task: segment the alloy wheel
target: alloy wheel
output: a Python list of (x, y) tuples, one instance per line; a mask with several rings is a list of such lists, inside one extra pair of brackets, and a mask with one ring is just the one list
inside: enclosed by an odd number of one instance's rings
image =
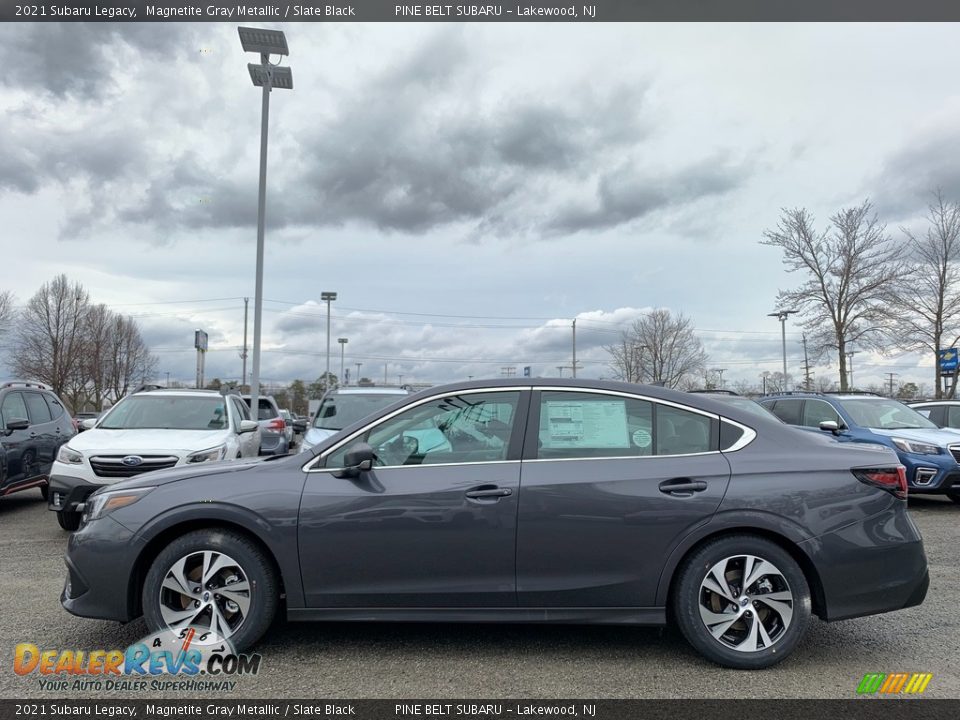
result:
[(763, 558), (752, 555), (733, 555), (722, 560), (709, 569), (700, 585), (698, 605), (701, 619), (709, 632), (722, 645), (736, 651), (750, 653), (768, 649), (783, 638), (793, 619), (794, 609), (794, 596), (784, 575), (774, 564)]
[(163, 621), (171, 630), (178, 630), (189, 626), (209, 629), (221, 638), (228, 638), (238, 631), (248, 615), (251, 601), (251, 587), (246, 572), (232, 557), (210, 549), (191, 553), (180, 558), (167, 570), (160, 588), (159, 607)]

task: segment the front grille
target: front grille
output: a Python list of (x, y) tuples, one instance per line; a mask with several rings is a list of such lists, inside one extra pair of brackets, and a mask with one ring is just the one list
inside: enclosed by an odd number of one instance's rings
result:
[(948, 449), (955, 460), (960, 464), (960, 445), (949, 445)]
[[(174, 467), (178, 463), (178, 458), (173, 456), (148, 456), (109, 455), (111, 456), (99, 456), (90, 458), (90, 463), (94, 472), (98, 477), (111, 478), (125, 478), (139, 475), (147, 472)], [(123, 459), (127, 457), (139, 457), (142, 461), (139, 465), (131, 465), (123, 464)]]

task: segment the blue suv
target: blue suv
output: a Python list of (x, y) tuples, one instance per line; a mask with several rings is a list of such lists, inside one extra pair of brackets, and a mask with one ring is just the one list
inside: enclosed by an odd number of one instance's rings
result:
[(823, 394), (811, 392), (789, 392), (762, 397), (759, 402), (787, 424), (815, 432), (831, 432), (841, 441), (881, 444), (894, 449), (905, 467), (910, 493), (944, 494), (960, 504), (960, 431), (942, 429), (913, 409), (898, 401), (870, 393)]

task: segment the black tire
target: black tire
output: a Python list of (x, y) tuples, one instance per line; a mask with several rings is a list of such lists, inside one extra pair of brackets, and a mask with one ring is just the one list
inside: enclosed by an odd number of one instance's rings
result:
[(75, 531), (79, 528), (82, 516), (80, 512), (60, 511), (55, 513), (59, 524), (62, 529), (70, 532)]
[(955, 492), (951, 492), (947, 494), (948, 498), (955, 503), (960, 504), (960, 493)]
[(250, 605), (242, 623), (229, 638), (237, 652), (242, 652), (253, 646), (263, 635), (272, 623), (279, 604), (279, 583), (273, 566), (258, 545), (242, 534), (233, 531), (220, 529), (210, 529), (190, 532), (174, 540), (162, 550), (151, 565), (144, 582), (142, 600), (144, 618), (151, 631), (158, 632), (166, 628), (160, 609), (160, 593), (162, 584), (169, 569), (180, 559), (195, 552), (212, 551), (225, 554), (232, 558), (240, 565), (250, 584)]
[[(722, 666), (740, 669), (762, 669), (780, 662), (792, 652), (803, 636), (811, 614), (811, 599), (809, 586), (802, 570), (790, 554), (776, 543), (754, 535), (743, 534), (724, 537), (708, 542), (697, 549), (684, 560), (679, 568), (672, 600), (673, 613), (680, 630), (689, 643), (709, 660)], [(756, 592), (748, 593), (746, 588), (733, 590), (734, 599), (747, 598), (748, 594), (761, 601), (742, 600), (739, 608), (736, 603), (728, 603), (718, 594), (703, 587), (712, 568), (727, 559), (735, 558), (727, 567), (732, 568), (729, 588), (736, 588), (737, 556), (752, 556), (770, 562), (780, 575), (761, 576), (750, 586)], [(757, 589), (757, 583), (771, 584), (785, 581), (792, 598), (792, 614), (787, 622), (777, 626), (781, 616), (762, 603), (763, 591)], [(750, 623), (759, 623), (761, 610), (778, 634), (770, 634), (772, 645), (746, 651), (732, 649), (741, 628), (743, 635), (749, 635)], [(718, 602), (723, 613), (742, 613), (747, 617), (732, 626), (721, 623), (714, 624), (715, 629), (730, 627), (718, 640), (710, 631), (701, 613), (701, 601), (709, 612), (709, 604)], [(749, 646), (750, 641), (748, 636), (740, 641)], [(781, 585), (779, 592), (786, 592)]]
[(40, 490), (42, 497), (44, 500), (48, 500), (49, 496), (49, 485), (44, 484), (46, 485), (40, 486)]

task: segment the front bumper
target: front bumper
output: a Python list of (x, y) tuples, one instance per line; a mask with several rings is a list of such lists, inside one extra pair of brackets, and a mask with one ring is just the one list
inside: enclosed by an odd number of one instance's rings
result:
[(49, 480), (48, 510), (59, 512), (63, 511), (70, 512), (77, 512), (77, 506), (85, 502), (92, 493), (105, 485), (97, 483), (92, 483), (84, 479), (73, 476), (59, 475), (52, 475)]
[(135, 561), (142, 549), (143, 541), (133, 541), (133, 535), (126, 527), (107, 516), (83, 526), (70, 536), (65, 557), (67, 576), (60, 603), (71, 614), (83, 617), (126, 622), (134, 618), (135, 610), (131, 590), (140, 579), (134, 577)]
[(928, 565), (920, 533), (904, 506), (898, 503), (888, 510), (834, 532), (802, 542), (800, 546), (813, 561), (819, 576), (823, 592), (820, 615), (823, 620), (832, 621), (888, 612), (918, 605), (923, 602), (929, 585)]

